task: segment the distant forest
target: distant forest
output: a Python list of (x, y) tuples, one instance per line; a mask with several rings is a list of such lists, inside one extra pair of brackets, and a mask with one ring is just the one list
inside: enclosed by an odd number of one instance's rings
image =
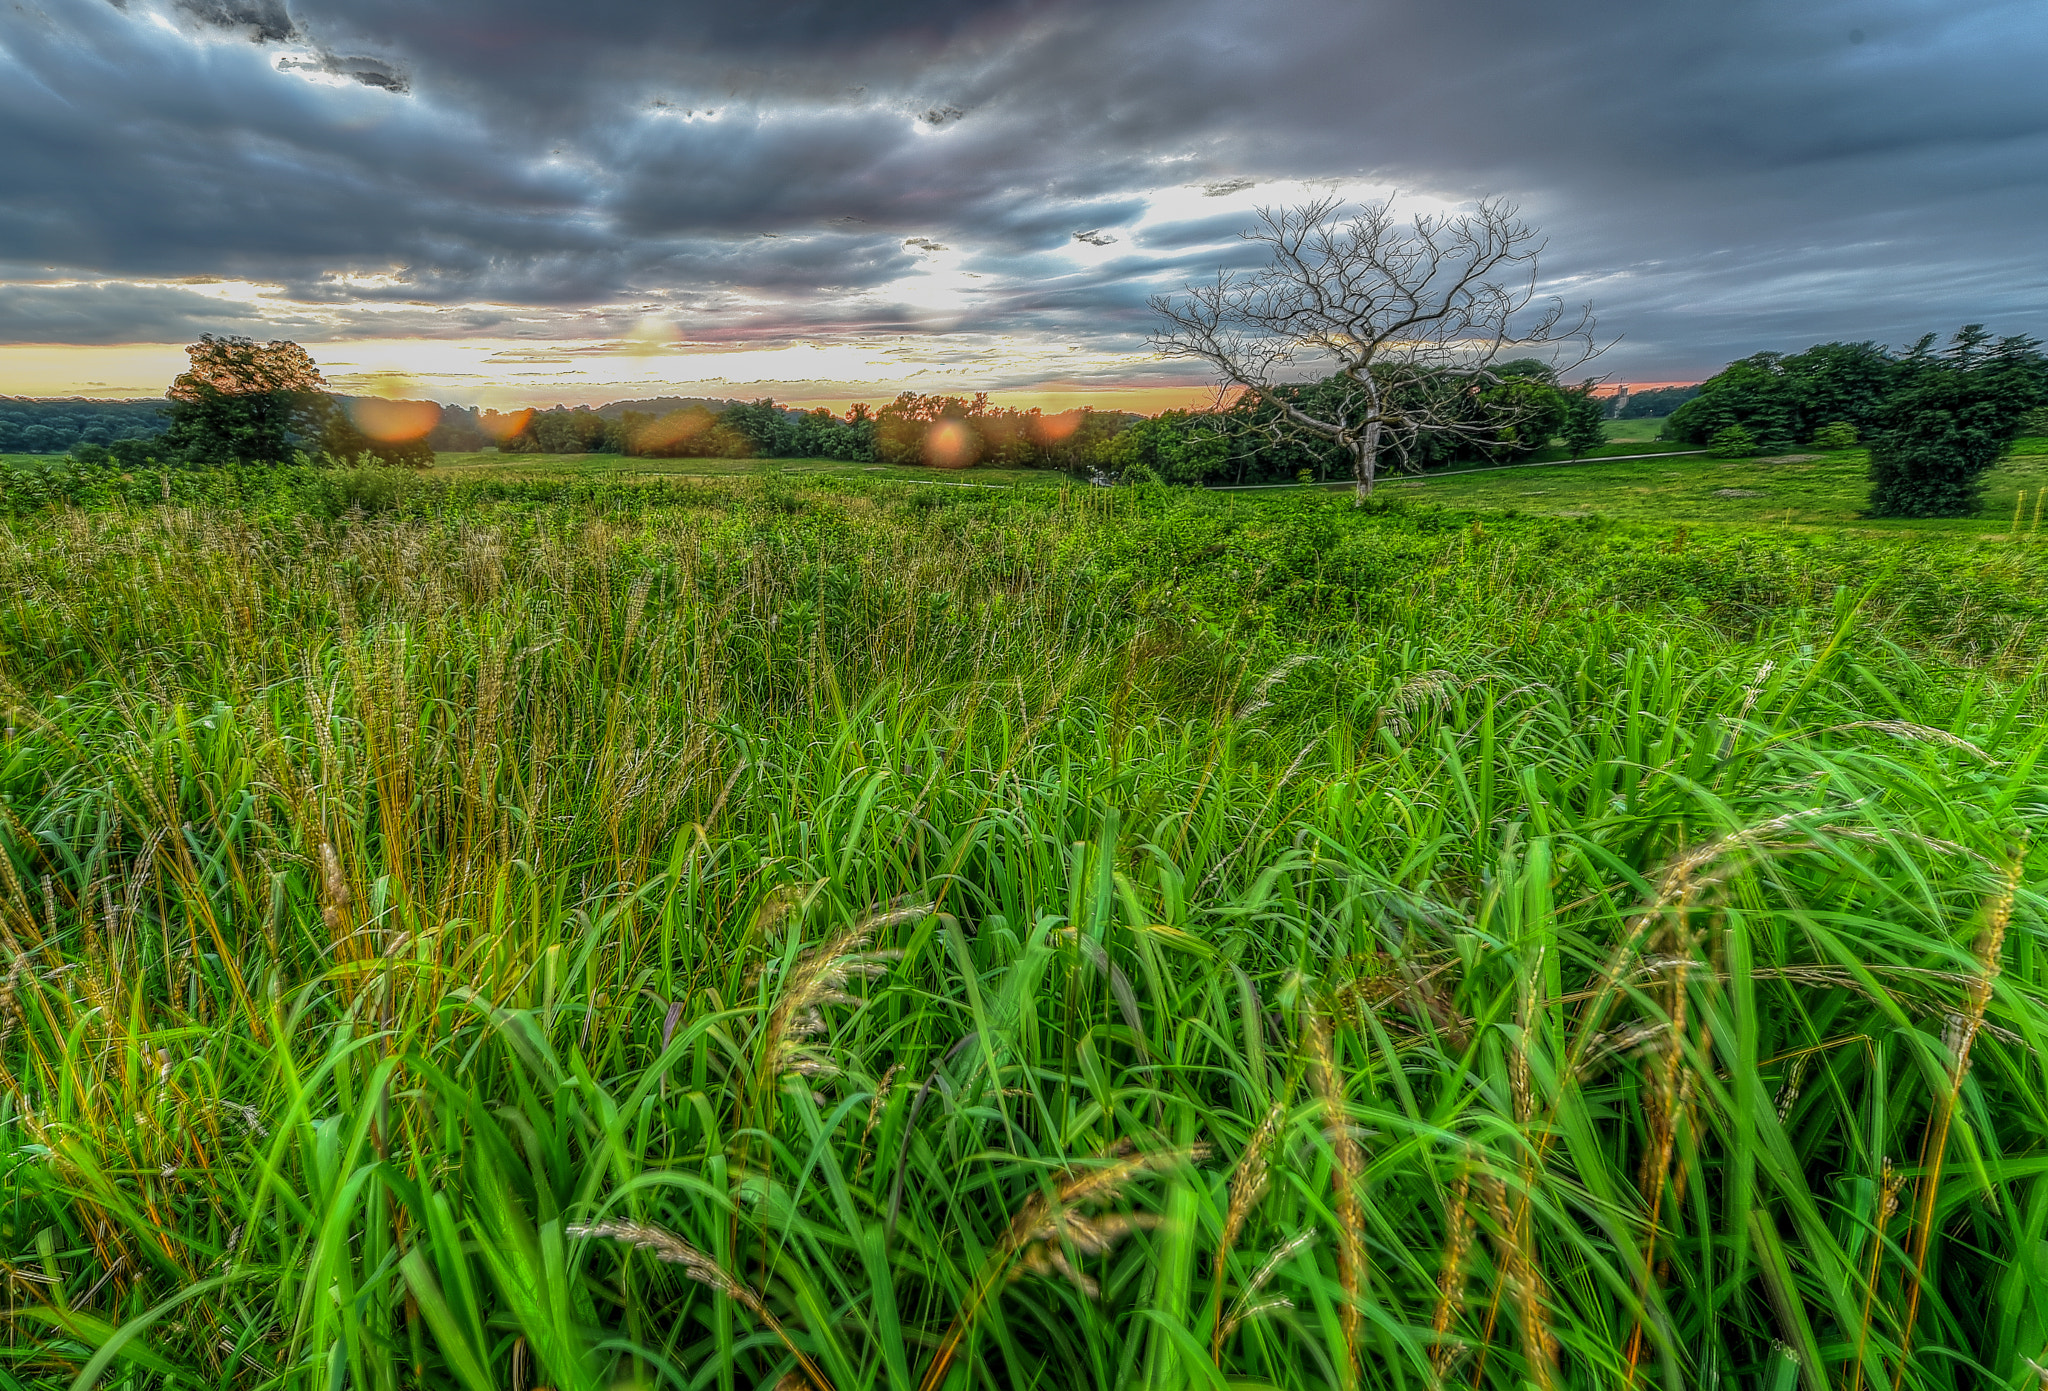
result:
[(110, 400), (83, 398), (55, 399), (0, 396), (0, 453), (67, 453), (80, 444), (110, 445), (120, 440), (149, 438), (161, 433), (166, 425), (164, 400)]
[(1662, 418), (1670, 415), (1681, 405), (1697, 396), (1702, 386), (1697, 385), (1675, 386), (1637, 391), (1613, 398), (1615, 404), (1609, 415), (1610, 419), (1631, 419)]
[[(857, 457), (868, 454), (873, 436), (860, 417), (879, 420), (879, 414), (857, 413), (851, 419), (785, 407), (762, 412), (760, 402), (667, 396), (614, 402), (594, 408), (558, 405), (544, 410), (499, 413), (472, 406), (444, 405), (426, 442), (437, 452), (468, 452), (493, 447), (532, 452), (707, 453), (736, 446), (735, 433), (747, 435), (745, 452), (801, 452), (812, 457)], [(165, 402), (157, 399), (32, 398), (0, 396), (0, 454), (67, 454), (80, 447), (154, 438), (166, 428)], [(1609, 419), (1663, 418), (1700, 393), (1697, 385), (1636, 392), (1615, 400)], [(1137, 420), (1120, 412), (1092, 412), (1084, 437)], [(966, 406), (979, 421), (1017, 415), (1014, 432), (1030, 432), (1021, 414)], [(658, 420), (671, 422), (666, 430), (649, 430)]]

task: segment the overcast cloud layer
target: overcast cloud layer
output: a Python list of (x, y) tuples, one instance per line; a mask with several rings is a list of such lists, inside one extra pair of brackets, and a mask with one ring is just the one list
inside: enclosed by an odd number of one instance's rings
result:
[(1530, 4), (1523, 0), (1163, 0), (1159, 3), (581, 0), (28, 0), (0, 11), (0, 344), (176, 343), (208, 331), (294, 337), (347, 360), (349, 341), (458, 340), (469, 346), (421, 376), (588, 385), (775, 378), (787, 394), (857, 394), (872, 382), (939, 388), (1122, 385), (1188, 380), (1188, 368), (1148, 361), (1146, 295), (1245, 257), (1236, 233), (1259, 202), (1294, 200), (1319, 183), (1433, 204), (1504, 194), (1550, 235), (1545, 277), (1622, 339), (1599, 366), (1622, 381), (1695, 380), (1736, 355), (1833, 338), (1896, 340), (1969, 321), (2048, 336), (2048, 10), (2035, 0)]

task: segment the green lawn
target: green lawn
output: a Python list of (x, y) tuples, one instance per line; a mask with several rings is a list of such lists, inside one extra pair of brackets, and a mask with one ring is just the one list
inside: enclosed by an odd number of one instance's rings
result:
[[(1611, 443), (1625, 443), (1646, 444), (1659, 442), (1659, 435), (1665, 423), (1666, 417), (1606, 421), (1605, 427), (1607, 440)], [(1684, 447), (1672, 444), (1673, 448)]]
[[(1861, 517), (1868, 493), (1868, 454), (1863, 449), (1828, 453), (1812, 451), (1740, 460), (1714, 459), (1700, 452), (1667, 454), (1654, 436), (1662, 420), (1609, 421), (1610, 441), (1596, 453), (1612, 462), (1532, 462), (1496, 468), (1464, 466), (1421, 477), (1387, 476), (1381, 486), (1388, 494), (1461, 508), (1504, 509), (1555, 515), (1599, 515), (1653, 523), (1857, 527), (2002, 533), (2011, 527), (2015, 504), (2024, 492), (2022, 531), (2035, 528), (2034, 506), (2048, 498), (2048, 438), (2027, 438), (1987, 480), (1984, 514), (1973, 521), (1877, 521)], [(1063, 474), (1034, 470), (975, 469), (949, 472), (922, 467), (867, 465), (824, 459), (648, 459), (606, 454), (569, 455), (472, 453), (441, 455), (431, 476), (458, 479), (738, 478), (815, 475), (888, 479), (935, 485), (1058, 486), (1068, 481)], [(1273, 485), (1277, 496), (1295, 491), (1290, 485)], [(1645, 452), (1663, 457), (1615, 458)]]
[(2020, 440), (2014, 455), (1988, 477), (1982, 516), (1974, 521), (1905, 522), (1868, 520), (1861, 516), (1868, 495), (1868, 454), (1861, 450), (1728, 460), (1703, 456), (1634, 459), (1609, 463), (1522, 467), (1484, 472), (1449, 472), (1443, 476), (1390, 479), (1385, 486), (1400, 494), (1457, 507), (1504, 508), (1551, 514), (1593, 514), (1653, 522), (1944, 528), (1997, 532), (2009, 530), (2020, 492), (2025, 491), (2025, 530), (2034, 526), (2034, 505), (2048, 486), (2048, 438)]

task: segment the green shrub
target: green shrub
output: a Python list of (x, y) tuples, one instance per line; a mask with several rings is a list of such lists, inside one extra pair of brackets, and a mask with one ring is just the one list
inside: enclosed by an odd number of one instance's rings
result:
[(1829, 451), (1838, 451), (1854, 448), (1859, 440), (1858, 432), (1853, 424), (1843, 421), (1833, 421), (1816, 431), (1811, 442), (1815, 447)]
[(1740, 458), (1754, 456), (1757, 448), (1755, 440), (1748, 429), (1740, 424), (1723, 426), (1712, 435), (1707, 452), (1710, 456), (1721, 458)]

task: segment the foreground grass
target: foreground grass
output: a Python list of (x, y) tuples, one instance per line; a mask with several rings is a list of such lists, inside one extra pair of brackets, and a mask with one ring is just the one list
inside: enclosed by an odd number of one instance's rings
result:
[(620, 493), (418, 494), (383, 515), (335, 519), (166, 508), (43, 515), (1, 532), (0, 922), (10, 963), (0, 1004), (0, 1232), (8, 1262), (4, 1375), (34, 1386), (1010, 1386), (2034, 1386), (2048, 1331), (2042, 900), (2023, 834), (2048, 797), (2038, 719), (2044, 560), (2031, 549), (1958, 541), (1699, 539), (1552, 519), (1486, 520), (1340, 503), (665, 480)]

